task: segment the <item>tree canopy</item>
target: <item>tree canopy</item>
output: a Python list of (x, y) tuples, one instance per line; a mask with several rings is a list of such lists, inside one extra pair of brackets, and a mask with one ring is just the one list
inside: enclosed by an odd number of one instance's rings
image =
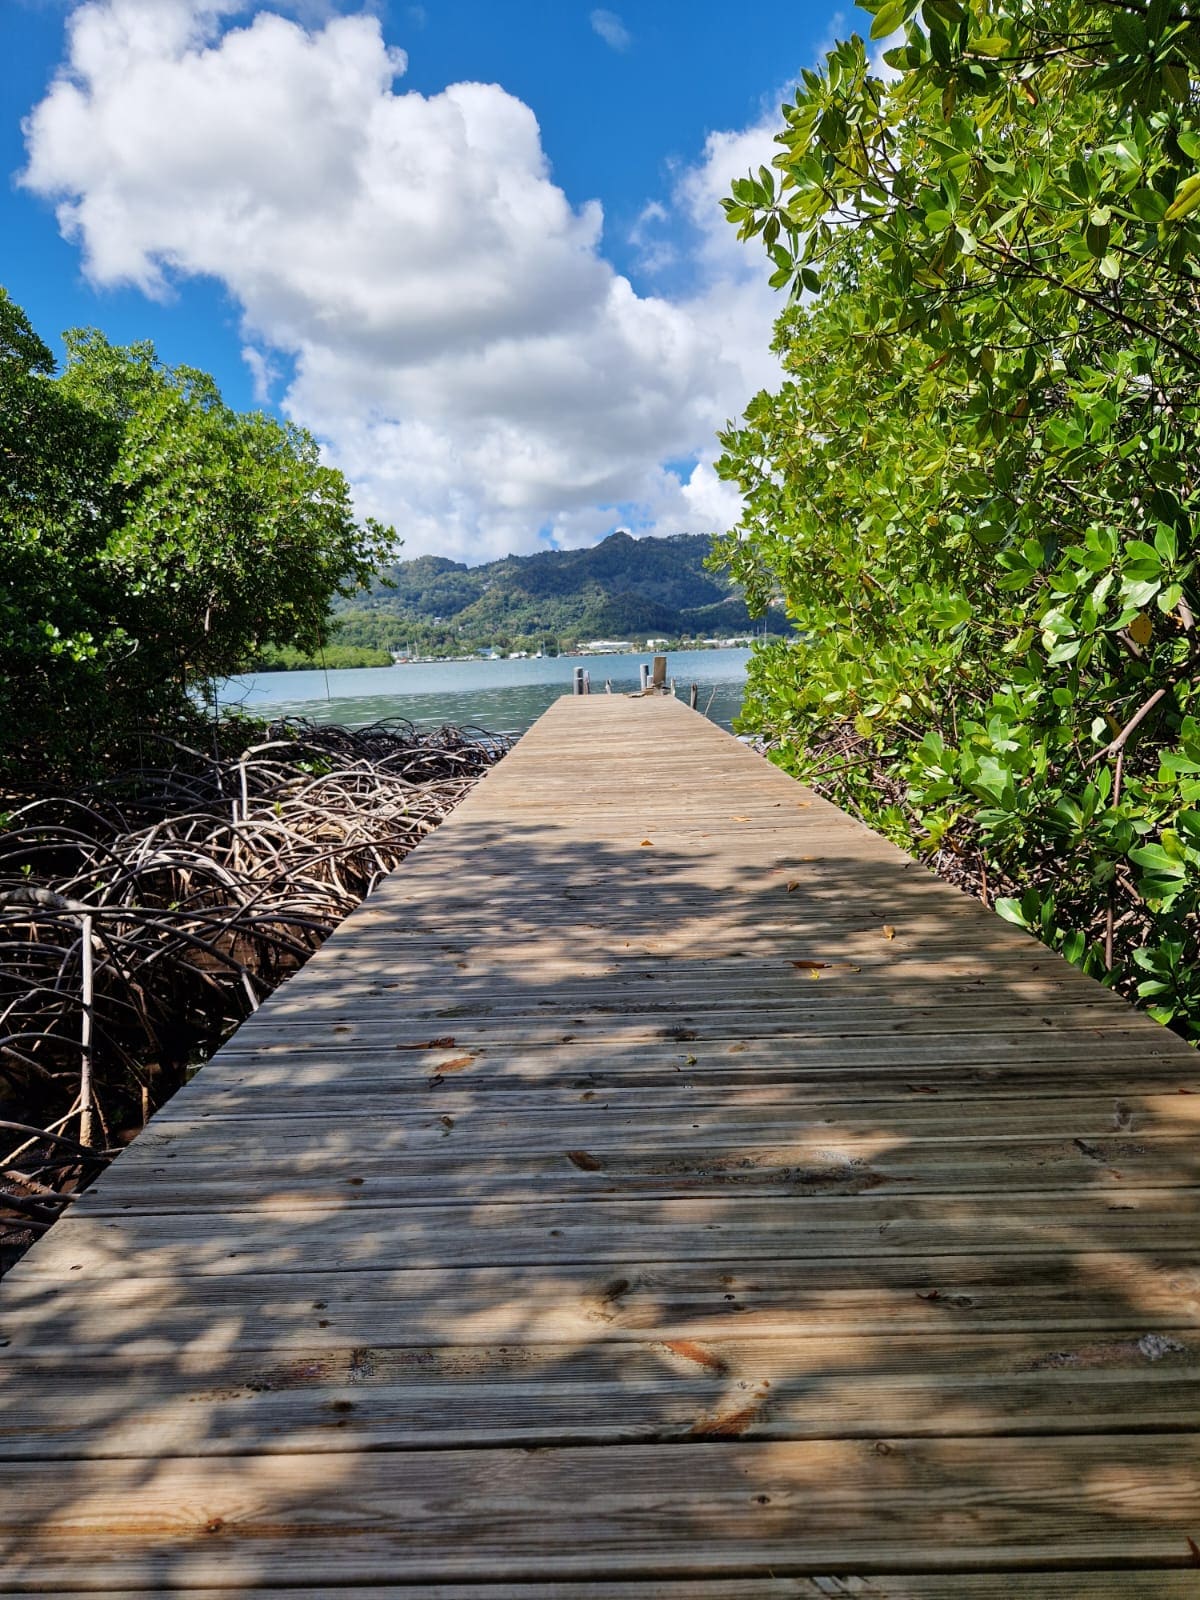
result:
[(744, 236), (762, 238), (789, 302), (776, 328), (786, 380), (725, 433), (721, 472), (744, 490), (744, 517), (719, 550), (758, 603), (781, 594), (800, 636), (757, 654), (745, 722), (775, 739), (780, 760), (805, 777), (821, 771), (841, 798), (910, 849), (954, 855), (998, 907), (1195, 1038), (1200, 1032), (1196, 934), (1200, 900), (1200, 643), (1195, 625), (1200, 403), (1200, 24), (1174, 3), (1127, 0), (868, 0), (875, 47), (856, 37), (837, 45), (786, 106), (775, 164), (736, 183), (725, 208)]
[(321, 463), (317, 443), (303, 430), (256, 413), (239, 414), (224, 404), (210, 376), (192, 368), (163, 366), (149, 343), (117, 348), (95, 331), (67, 334), (68, 361), (62, 375), (22, 311), (0, 289), (0, 771), (14, 775), (86, 770), (154, 719), (187, 717), (190, 689), (207, 679), (234, 671), (262, 644), (276, 640), (314, 649), (327, 637), (330, 598), (366, 580), (391, 548), (389, 530), (356, 521), (344, 477)]

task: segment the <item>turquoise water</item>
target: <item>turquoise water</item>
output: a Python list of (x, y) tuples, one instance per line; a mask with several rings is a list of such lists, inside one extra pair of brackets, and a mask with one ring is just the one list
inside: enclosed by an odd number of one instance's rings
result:
[[(640, 662), (652, 660), (652, 652), (625, 655), (451, 662), (309, 672), (264, 672), (227, 680), (218, 691), (222, 705), (239, 705), (253, 715), (290, 715), (359, 727), (387, 717), (402, 717), (425, 727), (451, 722), (507, 733), (522, 733), (559, 695), (571, 692), (574, 668), (582, 664), (590, 673), (592, 693), (604, 692), (606, 678), (617, 692), (638, 688)], [(749, 649), (676, 651), (668, 654), (668, 677), (675, 680), (677, 695), (686, 699), (691, 682), (699, 686), (698, 708), (727, 729), (740, 711)]]

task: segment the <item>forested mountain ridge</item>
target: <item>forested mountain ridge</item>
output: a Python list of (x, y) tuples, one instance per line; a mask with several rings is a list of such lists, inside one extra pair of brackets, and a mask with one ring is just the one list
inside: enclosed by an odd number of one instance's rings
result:
[[(384, 569), (382, 579), (335, 605), (339, 639), (346, 644), (409, 646), (423, 651), (484, 647), (566, 645), (595, 638), (625, 639), (651, 635), (672, 638), (741, 635), (762, 626), (750, 619), (742, 592), (726, 575), (707, 571), (703, 565), (713, 546), (708, 535), (688, 534), (638, 539), (619, 531), (592, 548), (507, 557), (475, 568), (434, 555), (398, 562)], [(767, 627), (781, 632), (787, 627), (780, 613), (771, 613)]]

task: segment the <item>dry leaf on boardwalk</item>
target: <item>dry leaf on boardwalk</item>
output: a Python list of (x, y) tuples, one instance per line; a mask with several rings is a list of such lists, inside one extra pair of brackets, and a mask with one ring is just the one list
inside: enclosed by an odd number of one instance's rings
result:
[(474, 1064), (476, 1057), (470, 1054), (465, 1054), (437, 1064), (436, 1070), (438, 1074), (455, 1073), (462, 1071)]
[(693, 1436), (702, 1437), (741, 1437), (758, 1417), (760, 1408), (758, 1404), (753, 1404), (743, 1408), (714, 1417), (699, 1418), (690, 1431)]
[(725, 1360), (693, 1341), (685, 1338), (664, 1341), (664, 1348), (684, 1359), (722, 1376), (728, 1374), (729, 1368)]

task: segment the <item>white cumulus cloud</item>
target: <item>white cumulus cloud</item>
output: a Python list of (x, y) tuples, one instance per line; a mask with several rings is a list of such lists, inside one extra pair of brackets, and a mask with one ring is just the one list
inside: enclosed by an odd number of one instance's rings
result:
[(711, 136), (698, 164), (678, 174), (670, 204), (646, 222), (673, 221), (690, 236), (695, 272), (686, 295), (639, 295), (604, 257), (601, 206), (571, 201), (552, 181), (534, 112), (496, 84), (459, 83), (429, 97), (401, 89), (405, 53), (387, 45), (374, 15), (318, 15), (302, 5), (239, 20), (237, 0), (91, 0), (71, 13), (63, 69), (27, 120), (26, 186), (55, 202), (61, 230), (80, 247), (87, 276), (98, 285), (132, 284), (159, 297), (188, 276), (219, 280), (241, 308), (246, 357), (261, 397), (288, 372), (283, 409), (317, 434), (353, 483), (359, 509), (394, 523), (410, 555), (431, 550), (474, 561), (552, 543), (587, 545), (620, 524), (661, 532), (723, 528), (736, 517), (736, 502), (711, 471), (715, 430), (776, 372), (767, 344), (777, 304), (760, 251), (738, 247), (716, 204), (732, 177), (771, 155), (770, 126)]

